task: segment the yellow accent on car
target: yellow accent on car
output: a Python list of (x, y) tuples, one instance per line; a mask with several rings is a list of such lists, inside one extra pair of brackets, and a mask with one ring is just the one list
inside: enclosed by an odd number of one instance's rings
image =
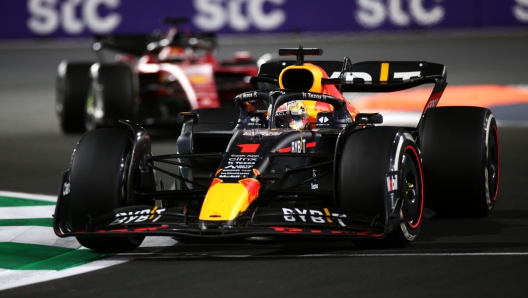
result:
[[(305, 70), (309, 71), (312, 76), (311, 88), (307, 91), (311, 92), (320, 93), (323, 91), (323, 86), (321, 82), (323, 75), (321, 68), (312, 64), (305, 64), (301, 66), (296, 65), (292, 65), (287, 67), (282, 70), (279, 76), (279, 85), (281, 89), (289, 89), (283, 85), (283, 78), (284, 74), (290, 71)], [(302, 82), (305, 83), (307, 82)]]
[(388, 81), (389, 65), (389, 63), (381, 63), (380, 82), (384, 82)]
[(329, 223), (332, 223), (332, 220), (330, 218), (331, 215), (328, 209), (326, 208), (324, 208), (325, 213), (328, 217), (326, 218)]
[(209, 77), (205, 76), (198, 75), (194, 75), (189, 77), (189, 81), (194, 84), (200, 84), (207, 83), (209, 81)]
[(239, 213), (246, 210), (249, 204), (249, 196), (248, 191), (244, 185), (238, 182), (236, 183), (218, 183), (209, 188), (202, 206), (199, 218), (200, 220), (213, 221), (223, 221), (235, 219)]
[(150, 214), (152, 214), (148, 219), (150, 220), (154, 218), (155, 214), (155, 210), (156, 211), (158, 207), (157, 206), (153, 206), (155, 207), (151, 210)]

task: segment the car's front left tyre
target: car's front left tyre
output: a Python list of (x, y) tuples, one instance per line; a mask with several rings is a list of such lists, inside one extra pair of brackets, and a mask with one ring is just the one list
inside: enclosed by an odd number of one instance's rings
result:
[[(132, 148), (132, 132), (125, 129), (98, 129), (86, 133), (80, 140), (72, 157), (70, 179), (70, 215), (72, 227), (77, 230), (84, 230), (90, 218), (107, 214), (111, 214), (114, 209), (127, 206), (128, 193), (130, 189), (127, 184)], [(132, 250), (140, 245), (144, 237), (75, 236), (80, 244), (94, 250), (112, 252)]]

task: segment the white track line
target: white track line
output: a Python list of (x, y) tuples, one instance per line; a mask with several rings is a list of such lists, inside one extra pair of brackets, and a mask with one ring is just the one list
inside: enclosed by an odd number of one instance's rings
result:
[(0, 291), (11, 288), (23, 286), (46, 281), (62, 278), (85, 273), (106, 268), (112, 266), (118, 265), (132, 260), (132, 258), (120, 257), (107, 257), (107, 258), (89, 263), (76, 267), (59, 271), (51, 270), (6, 270), (0, 272)]
[(11, 197), (23, 199), (33, 199), (47, 201), (51, 202), (55, 202), (57, 201), (57, 197), (55, 196), (45, 195), (33, 194), (16, 192), (4, 191), (0, 191), (0, 196)]
[(32, 226), (9, 226), (7, 227), (0, 227), (0, 242), (10, 242), (39, 245), (77, 249), (81, 248), (81, 246), (78, 242), (75, 237), (60, 238), (56, 236), (52, 228), (48, 227)]
[(151, 259), (165, 259), (194, 258), (307, 258), (336, 257), (358, 258), (375, 257), (446, 257), (469, 256), (528, 256), (528, 252), (475, 252), (429, 253), (362, 253), (356, 254), (352, 253), (336, 254), (307, 254), (297, 255), (269, 254), (259, 255), (257, 254), (223, 255), (202, 253), (198, 254), (193, 253), (167, 254), (161, 255), (153, 253), (135, 253), (122, 253), (118, 256)]
[(4, 207), (0, 207), (0, 219), (21, 219), (44, 218), (52, 218), (55, 211), (55, 206), (52, 205), (48, 206), (24, 206)]
[(436, 253), (383, 253), (361, 254), (314, 254), (300, 255), (297, 257), (427, 257), (431, 256), (435, 257), (437, 256), (441, 257), (446, 256), (506, 256), (524, 256), (528, 255), (528, 252), (457, 252), (445, 253), (440, 252)]

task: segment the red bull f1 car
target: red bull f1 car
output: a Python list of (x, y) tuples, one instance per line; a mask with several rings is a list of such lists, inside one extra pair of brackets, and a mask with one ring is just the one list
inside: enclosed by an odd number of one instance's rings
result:
[[(446, 68), (440, 64), (425, 62), (376, 61), (353, 63), (347, 58), (342, 61), (305, 61), (305, 56), (322, 55), (321, 48), (281, 48), (278, 54), (297, 58), (265, 63), (251, 80), (254, 90), (237, 95), (234, 100), (238, 109), (196, 109), (178, 115), (183, 127), (174, 155), (152, 155), (150, 135), (141, 125), (122, 119), (123, 128), (97, 129), (83, 135), (73, 153), (69, 169), (63, 173), (54, 219), (54, 231), (60, 237), (75, 236), (84, 247), (104, 251), (124, 251), (136, 248), (146, 236), (172, 236), (180, 241), (240, 239), (250, 241), (294, 238), (343, 239), (365, 247), (401, 247), (407, 245), (417, 237), (425, 217), (424, 206), (446, 216), (486, 216), (496, 203), (499, 183), (499, 146), (497, 125), (493, 115), (488, 109), (476, 107), (436, 107), (446, 85)], [(417, 127), (382, 126), (383, 116), (377, 113), (360, 113), (344, 97), (343, 92), (391, 92), (422, 85), (433, 84), (432, 95), (425, 101), (423, 113)], [(168, 189), (156, 177), (161, 172), (175, 179)]]
[[(96, 36), (92, 47), (98, 58), (98, 62), (74, 62), (64, 61), (59, 65), (56, 88), (56, 110), (61, 128), (65, 133), (82, 132), (97, 128), (118, 126), (118, 119), (128, 119), (145, 126), (176, 124), (178, 112), (199, 108), (215, 108), (233, 104), (232, 98), (240, 93), (251, 90), (249, 78), (257, 74), (258, 69), (249, 52), (235, 52), (232, 60), (221, 61), (216, 58), (217, 40), (214, 34), (181, 31), (178, 26), (186, 18), (167, 18), (164, 20), (174, 26), (164, 35), (118, 35)], [(116, 54), (114, 62), (106, 62), (111, 54)]]

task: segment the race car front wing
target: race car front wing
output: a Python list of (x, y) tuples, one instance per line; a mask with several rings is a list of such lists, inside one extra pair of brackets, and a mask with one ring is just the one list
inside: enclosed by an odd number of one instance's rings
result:
[(72, 227), (69, 218), (63, 214), (55, 213), (54, 229), (56, 234), (61, 237), (74, 236), (140, 236), (171, 236), (195, 238), (240, 238), (256, 236), (275, 236), (326, 237), (357, 238), (357, 237), (380, 238), (385, 237), (385, 224), (379, 222), (377, 218), (362, 218), (357, 215), (351, 216), (334, 208), (316, 207), (305, 208), (283, 207), (261, 207), (241, 213), (234, 221), (203, 221), (198, 219), (198, 210), (182, 207), (162, 208), (155, 206), (132, 206), (116, 209), (111, 214), (95, 217), (88, 217), (84, 227)]

